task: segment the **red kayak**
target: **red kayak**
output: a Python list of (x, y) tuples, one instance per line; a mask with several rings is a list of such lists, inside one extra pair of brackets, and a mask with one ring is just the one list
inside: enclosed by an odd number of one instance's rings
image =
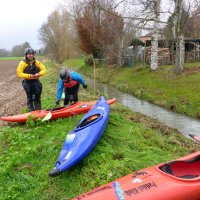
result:
[(200, 136), (192, 134), (190, 134), (188, 135), (196, 141), (200, 143)]
[(105, 185), (92, 190), (73, 199), (76, 200), (139, 200), (200, 200), (200, 151), (189, 155), (170, 162), (164, 163), (135, 172), (111, 182)]
[[(66, 107), (63, 107), (57, 108), (50, 113), (52, 113), (51, 120), (54, 120), (60, 118), (65, 118), (71, 116), (88, 112), (96, 103), (96, 101), (84, 102), (79, 101)], [(22, 122), (20, 123), (26, 122), (28, 118), (31, 118), (35, 120), (44, 118), (49, 112), (51, 110), (36, 110), (38, 111), (34, 111), (22, 114), (11, 116), (5, 116), (0, 118), (1, 120), (11, 122)], [(109, 105), (115, 102), (116, 100), (117, 99), (113, 98), (108, 100), (107, 101)]]

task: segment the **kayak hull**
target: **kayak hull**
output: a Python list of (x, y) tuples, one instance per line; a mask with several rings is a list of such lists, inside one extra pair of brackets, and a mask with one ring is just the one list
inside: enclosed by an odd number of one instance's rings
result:
[(65, 141), (57, 161), (55, 164), (55, 166), (51, 171), (49, 175), (53, 177), (58, 175), (64, 171), (68, 170), (70, 168), (78, 163), (88, 155), (96, 145), (100, 139), (103, 134), (108, 122), (109, 117), (110, 109), (108, 102), (106, 101), (104, 97), (101, 97), (87, 114), (85, 114), (76, 127), (72, 132), (68, 134)]
[(193, 134), (189, 134), (189, 136), (195, 140), (196, 142), (200, 143), (200, 136), (198, 135)]
[[(55, 120), (59, 118), (64, 118), (72, 116), (79, 114), (82, 114), (87, 112), (95, 105), (96, 101), (84, 102), (79, 101), (66, 107), (57, 108), (51, 112), (52, 116), (51, 115), (51, 120)], [(36, 121), (36, 120), (44, 118), (49, 112), (51, 110), (36, 110), (38, 111), (34, 111), (22, 114), (11, 116), (5, 116), (0, 118), (1, 120), (9, 122), (13, 122), (24, 123), (30, 118)], [(115, 102), (117, 100), (114, 98), (107, 100), (108, 104), (111, 104)]]
[(177, 160), (151, 167), (135, 172), (111, 182), (105, 185), (92, 190), (73, 199), (74, 200), (103, 200), (107, 199), (112, 200), (130, 200), (128, 199), (135, 200), (162, 200), (200, 200), (200, 151), (197, 152), (184, 157)]

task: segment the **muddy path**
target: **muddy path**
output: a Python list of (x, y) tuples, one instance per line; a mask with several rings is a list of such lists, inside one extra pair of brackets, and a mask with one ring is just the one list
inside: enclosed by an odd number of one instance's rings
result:
[[(26, 96), (21, 84), (22, 80), (22, 79), (17, 77), (16, 74), (16, 70), (20, 60), (11, 60), (7, 61), (0, 61), (0, 117), (5, 116), (17, 114), (21, 113), (22, 108), (26, 106)], [(7, 125), (7, 122), (4, 122), (0, 120), (0, 126)]]

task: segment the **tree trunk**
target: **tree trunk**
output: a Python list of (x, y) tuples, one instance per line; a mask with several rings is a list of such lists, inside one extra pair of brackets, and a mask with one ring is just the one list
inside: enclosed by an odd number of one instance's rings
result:
[(123, 44), (123, 39), (119, 38), (120, 42), (119, 40), (120, 45), (119, 43), (119, 48), (117, 58), (117, 67), (121, 67), (122, 65), (122, 58)]
[(151, 48), (151, 66), (150, 64), (151, 70), (157, 70), (158, 66), (158, 35), (156, 30), (154, 30), (155, 32), (153, 34), (151, 42), (152, 47)]
[(173, 25), (172, 29), (174, 38), (176, 42), (176, 63), (175, 72), (176, 74), (180, 74), (184, 69), (184, 51), (185, 53), (184, 44), (184, 37), (181, 28), (181, 19), (183, 3), (183, 0), (174, 0), (175, 2), (175, 10), (173, 18)]
[(154, 22), (154, 26), (153, 26), (154, 28), (152, 37), (151, 46), (152, 44), (151, 51), (151, 66), (150, 64), (151, 70), (157, 70), (158, 66), (158, 41), (159, 25), (158, 23), (160, 15), (160, 0), (155, 0), (154, 3), (154, 15), (155, 17)]
[(176, 47), (176, 66), (175, 70), (176, 74), (180, 74), (184, 69), (184, 56), (185, 52), (184, 39), (183, 35), (181, 35), (177, 38)]

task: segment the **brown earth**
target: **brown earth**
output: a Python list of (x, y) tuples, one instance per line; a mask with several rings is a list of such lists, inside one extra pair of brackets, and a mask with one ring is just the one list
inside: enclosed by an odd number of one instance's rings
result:
[[(0, 61), (0, 117), (5, 116), (17, 114), (21, 113), (22, 108), (26, 106), (26, 96), (21, 83), (22, 79), (17, 77), (16, 74), (16, 70), (20, 60), (10, 60), (8, 61)], [(7, 122), (4, 122), (0, 120), (0, 126), (7, 125)]]

